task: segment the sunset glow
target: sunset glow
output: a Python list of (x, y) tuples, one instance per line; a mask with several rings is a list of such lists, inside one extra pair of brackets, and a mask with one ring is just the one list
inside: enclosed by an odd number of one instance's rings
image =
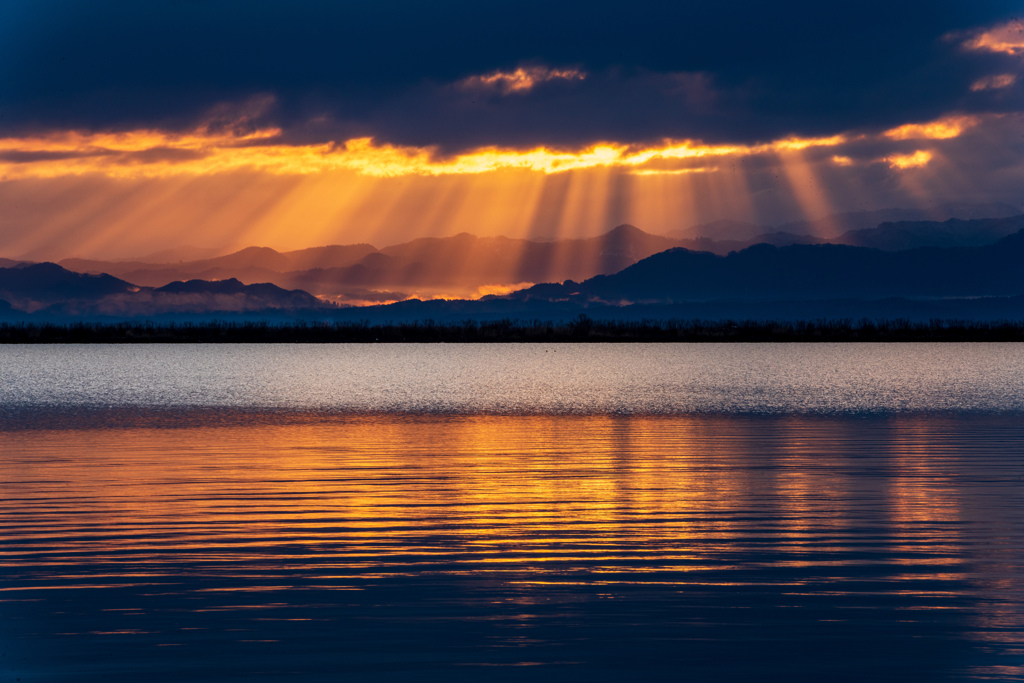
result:
[(978, 124), (977, 118), (968, 116), (954, 116), (927, 123), (920, 123), (906, 124), (889, 130), (884, 133), (885, 137), (895, 140), (926, 139), (933, 140), (943, 140), (958, 137), (966, 130)]
[(897, 154), (889, 156), (885, 160), (894, 168), (900, 169), (917, 168), (927, 165), (932, 160), (932, 154), (927, 151), (920, 150), (910, 154)]
[(1024, 680), (1024, 481), (1024, 29), (1021, 0), (901, 2), (585, 0), (495, 2), (0, 0), (0, 626), (1, 681), (520, 681), (716, 680), (722, 683)]
[[(217, 98), (185, 117), (104, 124), (101, 120), (66, 126), (32, 124), (0, 130), (0, 256), (38, 258), (136, 256), (181, 245), (220, 251), (259, 245), (288, 250), (327, 244), (371, 243), (379, 248), (419, 238), (469, 234), (527, 239), (592, 237), (624, 222), (660, 234), (723, 219), (769, 225), (870, 207), (925, 206), (944, 200), (976, 201), (988, 191), (1012, 202), (1024, 168), (1011, 151), (1024, 130), (1022, 116), (1006, 108), (1019, 84), (1016, 60), (1020, 23), (1005, 21), (929, 37), (954, 60), (978, 60), (982, 51), (1006, 64), (981, 63), (959, 91), (966, 96), (1003, 102), (999, 111), (971, 110), (963, 102), (917, 107), (913, 116), (884, 115), (810, 125), (798, 118), (779, 117), (762, 129), (743, 111), (756, 95), (707, 68), (620, 67), (561, 57), (522, 57), (475, 66), (444, 68), (395, 86), (398, 99), (377, 102), (370, 120), (326, 102), (296, 109), (284, 89), (268, 87)], [(1007, 155), (988, 179), (984, 158)], [(505, 288), (515, 282), (493, 281), (476, 285)], [(627, 117), (647, 110), (650, 119)], [(424, 295), (445, 295), (444, 287)], [(577, 100), (583, 110), (566, 109)]]
[[(280, 129), (265, 129), (243, 134), (211, 133), (202, 129), (183, 134), (146, 130), (117, 133), (56, 132), (45, 136), (0, 139), (0, 173), (4, 179), (43, 178), (96, 174), (114, 178), (163, 178), (182, 175), (209, 175), (243, 170), (285, 175), (305, 175), (349, 170), (370, 177), (468, 175), (518, 169), (548, 174), (600, 168), (623, 168), (641, 174), (708, 172), (716, 169), (712, 166), (664, 168), (655, 164), (718, 158), (741, 158), (828, 148), (869, 139), (864, 135), (838, 135), (810, 138), (791, 137), (760, 144), (708, 144), (691, 140), (665, 140), (661, 145), (645, 146), (603, 142), (570, 151), (540, 147), (531, 149), (485, 148), (445, 157), (432, 148), (395, 146), (368, 138), (351, 139), (339, 144), (291, 145), (280, 143)], [(884, 132), (887, 139), (952, 139), (978, 122), (972, 117), (957, 117), (924, 124), (909, 124)]]

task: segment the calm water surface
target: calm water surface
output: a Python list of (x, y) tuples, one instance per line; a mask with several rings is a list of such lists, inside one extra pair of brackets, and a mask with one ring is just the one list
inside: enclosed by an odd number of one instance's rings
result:
[(0, 681), (407, 680), (583, 680), (682, 679), (701, 681), (1024, 680), (1024, 349), (1019, 345), (938, 345), (256, 346), (0, 347)]

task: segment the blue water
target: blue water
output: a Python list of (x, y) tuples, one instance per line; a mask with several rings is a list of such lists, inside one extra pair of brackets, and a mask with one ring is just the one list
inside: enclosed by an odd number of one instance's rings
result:
[(637, 678), (709, 681), (1023, 680), (1024, 664), (1024, 351), (1018, 345), (246, 346), (0, 347), (0, 680), (45, 681), (366, 680), (624, 680)]

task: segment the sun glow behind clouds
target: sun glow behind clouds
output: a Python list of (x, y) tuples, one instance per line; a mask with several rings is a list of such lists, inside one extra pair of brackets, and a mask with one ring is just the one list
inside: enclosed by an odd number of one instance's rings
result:
[[(247, 130), (245, 126), (200, 129), (182, 134), (148, 129), (121, 133), (56, 132), (32, 137), (0, 139), (0, 241), (0, 256), (39, 259), (71, 256), (128, 258), (185, 244), (224, 251), (258, 244), (284, 250), (328, 244), (370, 243), (380, 247), (422, 237), (467, 233), (541, 239), (592, 236), (624, 222), (650, 232), (665, 232), (723, 218), (767, 224), (867, 206), (926, 205), (938, 196), (953, 197), (977, 177), (957, 177), (958, 167), (1009, 134), (1017, 140), (1024, 126), (1017, 116), (992, 117), (948, 117), (938, 121), (913, 123), (874, 133), (853, 131), (824, 137), (789, 137), (757, 144), (710, 144), (694, 140), (666, 140), (650, 146), (605, 141), (576, 149), (485, 148), (444, 156), (435, 148), (388, 145), (364, 138), (338, 143), (292, 145), (278, 129)], [(894, 170), (883, 186), (871, 181), (881, 167)]]
[(0, 139), (0, 173), (5, 179), (44, 178), (92, 174), (118, 178), (165, 177), (180, 175), (205, 175), (243, 170), (302, 175), (345, 170), (372, 177), (470, 175), (517, 168), (546, 174), (597, 168), (619, 168), (662, 173), (671, 171), (691, 172), (696, 169), (644, 169), (648, 164), (806, 150), (810, 148), (836, 146), (849, 140), (843, 135), (820, 138), (792, 138), (756, 145), (710, 145), (690, 140), (667, 140), (660, 146), (641, 147), (618, 143), (598, 143), (578, 150), (487, 148), (440, 158), (435, 149), (378, 144), (369, 138), (351, 139), (342, 144), (288, 145), (273, 142), (281, 133), (276, 128), (240, 135), (171, 134), (145, 130), (122, 133), (63, 132), (39, 137)]
[(972, 116), (951, 116), (933, 122), (923, 123), (906, 124), (886, 131), (883, 135), (893, 140), (909, 140), (913, 139), (944, 140), (958, 137), (966, 130), (978, 124), (979, 120)]
[[(523, 170), (548, 174), (600, 168), (625, 170), (638, 175), (701, 173), (716, 171), (721, 165), (707, 160), (737, 160), (745, 158), (834, 148), (874, 140), (949, 140), (980, 124), (979, 117), (960, 115), (923, 123), (910, 123), (885, 131), (880, 137), (866, 134), (840, 134), (824, 137), (790, 137), (758, 144), (707, 144), (698, 140), (663, 140), (661, 144), (644, 146), (613, 142), (599, 142), (577, 149), (487, 147), (442, 157), (436, 148), (403, 146), (375, 142), (372, 138), (354, 138), (341, 143), (287, 144), (277, 127), (241, 132), (231, 130), (214, 132), (205, 127), (184, 133), (145, 130), (110, 132), (57, 131), (46, 135), (0, 138), (0, 179), (49, 178), (95, 174), (113, 178), (161, 178), (252, 171), (282, 175), (307, 175), (346, 170), (370, 177), (473, 175), (508, 170)], [(837, 158), (850, 159), (848, 154), (836, 154)]]
[(926, 165), (933, 159), (933, 154), (927, 151), (919, 150), (911, 154), (896, 154), (886, 157), (885, 161), (889, 163), (891, 167), (899, 169), (918, 168)]

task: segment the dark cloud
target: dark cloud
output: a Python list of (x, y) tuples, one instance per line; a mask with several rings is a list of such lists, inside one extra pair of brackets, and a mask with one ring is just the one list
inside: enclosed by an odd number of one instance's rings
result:
[[(927, 120), (951, 111), (1020, 111), (1024, 86), (971, 91), (971, 85), (988, 76), (1020, 70), (1020, 56), (964, 51), (952, 36), (1011, 19), (1020, 1), (842, 2), (667, 3), (659, 1), (554, 3), (537, 0), (510, 2), (271, 2), (267, 0), (153, 0), (147, 1), (8, 0), (0, 10), (0, 130), (13, 131), (57, 127), (117, 128), (150, 127), (187, 128), (223, 116), (225, 102), (233, 106), (262, 97), (263, 105), (244, 117), (248, 125), (280, 124), (293, 139), (325, 139), (367, 135), (402, 144), (440, 144), (450, 149), (486, 144), (577, 144), (597, 140), (648, 140), (668, 136), (737, 141), (761, 140), (791, 134), (816, 135), (851, 129), (882, 128), (912, 120)], [(452, 86), (470, 77), (525, 66), (581, 69), (586, 79), (551, 79), (512, 97)]]
[(116, 153), (106, 150), (84, 151), (33, 151), (5, 150), (0, 152), (0, 161), (14, 163), (32, 163), (42, 161), (58, 161), (72, 159), (77, 159), (110, 156)]

